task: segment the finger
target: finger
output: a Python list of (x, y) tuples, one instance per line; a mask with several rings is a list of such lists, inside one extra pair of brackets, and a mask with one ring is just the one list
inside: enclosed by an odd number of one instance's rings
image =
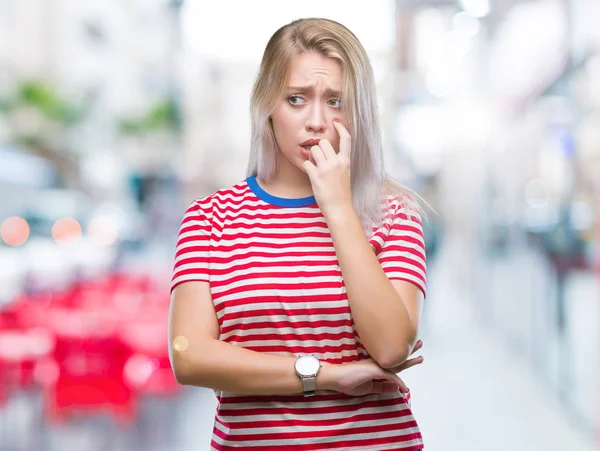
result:
[(412, 367), (420, 364), (423, 363), (424, 358), (420, 356), (415, 358), (406, 361), (400, 365), (391, 369), (392, 372), (397, 373), (404, 371)]
[(351, 146), (351, 136), (349, 132), (339, 120), (334, 120), (333, 123), (337, 131), (340, 138), (340, 145), (339, 154), (349, 158), (350, 154)]
[(311, 151), (310, 152), (317, 166), (318, 166), (325, 163), (326, 159), (322, 149), (318, 146), (316, 145), (311, 147)]
[(373, 386), (372, 393), (395, 393), (399, 391), (399, 387), (394, 383), (385, 381), (387, 382), (373, 382)]
[(303, 167), (308, 176), (312, 179), (312, 177), (316, 175), (316, 171), (317, 171), (315, 164), (308, 160), (307, 160), (303, 162)]
[(335, 158), (336, 154), (335, 150), (328, 139), (321, 139), (319, 143), (319, 146), (322, 150), (327, 160), (331, 160)]
[(422, 348), (423, 344), (422, 340), (418, 340), (415, 345), (411, 353), (411, 355), (415, 353), (417, 351)]
[(399, 391), (403, 393), (407, 393), (410, 391), (409, 389), (402, 379), (399, 378), (398, 387), (399, 387)]
[(408, 392), (408, 388), (405, 384), (403, 380), (395, 373), (389, 370), (380, 369), (381, 378), (395, 383), (399, 388), (401, 392), (405, 393)]
[(410, 390), (408, 388), (402, 379), (396, 374), (390, 371), (386, 371), (387, 374), (388, 372), (390, 376), (394, 382), (399, 388), (399, 392), (406, 393)]

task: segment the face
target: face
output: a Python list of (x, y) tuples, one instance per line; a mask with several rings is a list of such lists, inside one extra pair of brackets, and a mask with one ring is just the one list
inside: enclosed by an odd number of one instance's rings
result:
[(306, 52), (297, 56), (291, 63), (289, 82), (282, 98), (272, 115), (273, 128), (280, 154), (279, 162), (280, 170), (282, 165), (290, 165), (304, 172), (302, 165), (309, 156), (308, 152), (318, 139), (328, 139), (337, 152), (339, 148), (339, 136), (333, 124), (334, 119), (339, 119), (344, 126), (348, 126), (346, 118), (341, 109), (342, 68), (339, 62), (332, 58), (324, 57), (314, 52)]

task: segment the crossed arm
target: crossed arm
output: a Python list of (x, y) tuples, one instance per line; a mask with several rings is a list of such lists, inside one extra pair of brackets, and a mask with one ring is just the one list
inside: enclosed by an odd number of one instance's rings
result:
[(420, 288), (410, 282), (402, 280), (389, 280), (381, 266), (363, 230), (359, 219), (353, 209), (349, 208), (336, 215), (330, 215), (327, 220), (346, 288), (352, 316), (362, 343), (372, 358), (383, 368), (394, 368), (408, 359), (416, 343), (420, 325), (424, 295)]
[[(219, 329), (208, 282), (184, 282), (173, 289), (169, 318), (169, 352), (173, 371), (179, 383), (186, 385), (199, 386), (221, 391), (250, 395), (281, 395), (302, 393), (302, 385), (294, 370), (295, 357), (263, 353), (241, 348), (219, 340)], [(407, 392), (408, 388), (396, 373), (423, 362), (421, 357), (409, 359), (391, 370), (383, 369), (371, 359), (340, 365), (324, 363), (316, 379), (317, 390), (339, 391), (356, 397), (372, 393)], [(419, 341), (413, 351), (420, 349)]]

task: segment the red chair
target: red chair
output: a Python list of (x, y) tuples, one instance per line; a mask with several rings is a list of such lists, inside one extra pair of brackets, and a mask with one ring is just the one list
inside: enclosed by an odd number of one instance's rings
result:
[(133, 351), (125, 367), (124, 377), (131, 388), (141, 395), (165, 396), (170, 397), (179, 394), (182, 388), (173, 375), (168, 354), (167, 332), (168, 328), (168, 311), (159, 311), (155, 317), (139, 317), (121, 330), (120, 339)]
[[(0, 358), (0, 408), (4, 405), (8, 399), (9, 395), (8, 388), (8, 368), (5, 362)], [(5, 330), (6, 326), (6, 321), (0, 315), (0, 331)]]
[(136, 397), (124, 380), (123, 375), (125, 364), (130, 355), (130, 350), (114, 335), (119, 325), (107, 312), (59, 309), (53, 309), (49, 315), (49, 321), (57, 334), (57, 342), (54, 357), (59, 369), (59, 373), (55, 383), (48, 387), (45, 394), (45, 415), (50, 422), (64, 421), (71, 413), (105, 413), (111, 415), (121, 426), (131, 426), (135, 418), (136, 410)]
[(55, 345), (55, 337), (47, 328), (43, 327), (44, 321), (44, 307), (36, 302), (23, 299), (13, 303), (0, 313), (0, 364), (3, 368), (3, 385), (15, 389), (31, 389), (36, 383), (34, 375), (37, 363), (51, 355)]

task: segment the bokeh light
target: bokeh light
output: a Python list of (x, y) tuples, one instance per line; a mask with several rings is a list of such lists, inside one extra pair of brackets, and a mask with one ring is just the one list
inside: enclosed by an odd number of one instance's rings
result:
[(118, 237), (118, 232), (117, 225), (113, 219), (106, 216), (102, 216), (93, 219), (88, 226), (87, 233), (90, 239), (97, 244), (103, 246), (109, 246), (114, 245)]
[(30, 233), (30, 229), (26, 220), (20, 217), (15, 216), (5, 219), (0, 228), (0, 234), (5, 243), (11, 246), (20, 246), (26, 242)]
[(189, 342), (186, 338), (182, 336), (177, 336), (173, 341), (173, 347), (176, 351), (181, 352), (183, 352), (187, 350), (189, 346)]
[(72, 218), (63, 218), (56, 221), (52, 229), (52, 236), (58, 244), (69, 244), (76, 243), (81, 238), (82, 234), (82, 230), (81, 226), (78, 221)]

